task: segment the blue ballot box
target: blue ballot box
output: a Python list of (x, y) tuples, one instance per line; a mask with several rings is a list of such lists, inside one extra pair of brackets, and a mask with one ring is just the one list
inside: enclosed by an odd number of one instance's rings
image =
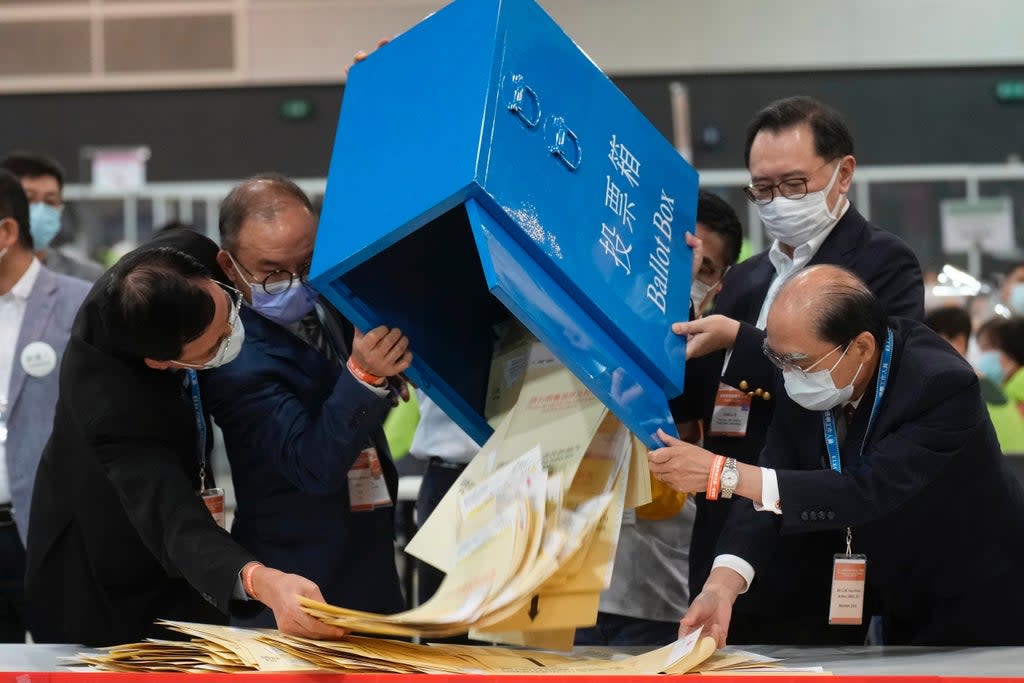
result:
[(682, 392), (686, 343), (671, 332), (670, 323), (688, 319), (692, 256), (683, 234), (694, 229), (698, 178), (694, 170), (537, 4), (530, 0), (457, 0), (391, 41), (350, 70), (336, 136), (311, 273), (312, 284), (359, 327), (398, 326), (409, 336), (416, 361), (407, 374), (481, 444), (491, 432), (482, 415), (497, 325), (511, 316), (522, 322), (649, 446), (657, 446), (656, 429), (675, 434), (666, 399)]

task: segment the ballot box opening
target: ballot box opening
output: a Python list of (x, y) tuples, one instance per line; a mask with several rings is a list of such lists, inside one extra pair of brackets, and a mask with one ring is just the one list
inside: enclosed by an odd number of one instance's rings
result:
[(494, 358), (523, 328), (540, 342), (650, 447), (658, 447), (657, 430), (676, 434), (665, 391), (622, 349), (603, 326), (565, 288), (542, 263), (530, 257), (523, 242), (530, 237), (519, 228), (509, 227), (472, 198), (433, 218), (422, 217), (397, 234), (397, 240), (377, 247), (374, 252), (344, 272), (327, 273), (314, 281), (337, 307), (363, 329), (382, 324), (400, 328), (409, 338), (415, 361), (406, 373), (473, 439), (483, 445), (493, 431), (487, 420)]
[[(384, 324), (401, 328), (409, 338), (412, 351), (479, 415), (483, 416), (490, 371), (498, 329), (515, 318), (489, 291), (465, 206), (460, 204), (349, 271), (337, 280), (347, 289), (356, 293)], [(431, 383), (431, 377), (416, 377), (423, 384)]]

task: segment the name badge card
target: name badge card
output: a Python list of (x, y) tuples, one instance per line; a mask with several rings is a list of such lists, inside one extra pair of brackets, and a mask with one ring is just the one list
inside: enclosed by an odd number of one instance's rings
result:
[(387, 507), (393, 504), (377, 453), (375, 448), (367, 448), (361, 452), (348, 473), (348, 480), (350, 507), (351, 511), (371, 511), (379, 507)]
[(709, 433), (714, 436), (746, 437), (747, 428), (752, 400), (748, 394), (731, 386), (721, 383), (716, 395)]
[(828, 624), (833, 625), (860, 625), (863, 620), (863, 611), (866, 575), (866, 556), (858, 555), (836, 554), (834, 561)]
[(223, 488), (207, 488), (200, 492), (200, 494), (202, 500), (215, 521), (221, 528), (225, 528), (225, 511), (224, 506), (225, 494)]

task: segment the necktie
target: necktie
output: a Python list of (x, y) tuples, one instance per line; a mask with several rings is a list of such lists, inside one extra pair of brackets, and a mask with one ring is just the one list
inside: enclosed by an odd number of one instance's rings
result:
[(856, 408), (852, 403), (846, 403), (844, 406), (844, 413), (848, 427), (852, 422), (853, 418)]
[(855, 411), (855, 407), (851, 403), (846, 403), (841, 410), (835, 410), (834, 415), (836, 426), (836, 435), (839, 443), (842, 444), (845, 440), (849, 431), (849, 426), (852, 421), (853, 415)]
[(314, 311), (304, 316), (300, 321), (301, 330), (307, 341), (319, 352), (330, 361), (336, 361), (337, 357), (327, 339), (316, 312)]

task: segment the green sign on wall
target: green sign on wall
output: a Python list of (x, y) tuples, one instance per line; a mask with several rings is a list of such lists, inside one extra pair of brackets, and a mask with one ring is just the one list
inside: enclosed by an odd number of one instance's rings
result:
[(312, 100), (307, 98), (289, 98), (281, 101), (279, 109), (280, 114), (283, 119), (294, 121), (307, 120), (311, 118), (314, 110), (314, 106)]
[(995, 89), (995, 94), (998, 101), (1003, 102), (1012, 102), (1017, 103), (1024, 102), (1024, 80), (1004, 80), (996, 82)]

